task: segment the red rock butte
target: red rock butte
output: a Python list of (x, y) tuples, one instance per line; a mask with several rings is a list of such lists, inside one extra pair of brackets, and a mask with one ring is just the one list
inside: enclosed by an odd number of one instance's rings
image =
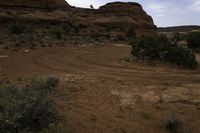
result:
[(1, 5), (6, 6), (19, 6), (30, 7), (41, 8), (45, 8), (50, 5), (53, 5), (59, 7), (64, 6), (68, 6), (67, 2), (66, 2), (63, 0), (0, 0), (0, 5), (3, 6)]
[[(65, 0), (12, 0), (0, 0), (0, 8), (5, 6), (4, 10), (8, 10), (7, 11), (0, 13), (1, 20), (5, 20), (5, 18), (10, 18), (15, 17), (12, 19), (18, 19), (25, 20), (27, 19), (32, 21), (45, 20), (49, 21), (49, 20), (58, 22), (65, 21), (74, 25), (78, 27), (83, 34), (91, 34), (91, 29), (99, 30), (101, 34), (106, 34), (106, 29), (110, 29), (113, 31), (112, 34), (118, 34), (118, 33), (122, 34), (126, 33), (130, 27), (134, 27), (135, 32), (138, 37), (145, 34), (152, 34), (156, 32), (156, 27), (151, 16), (150, 16), (145, 12), (140, 4), (133, 2), (117, 2), (109, 3), (103, 6), (98, 9), (90, 9), (73, 7), (68, 4)], [(22, 7), (30, 8), (34, 8), (37, 12), (30, 11), (25, 14), (21, 14), (21, 10), (25, 10), (22, 8), (18, 11), (11, 7)], [(42, 9), (46, 9), (50, 7), (56, 7), (55, 11), (48, 12), (36, 9), (38, 8)], [(13, 15), (5, 14), (9, 11), (10, 12), (16, 12), (14, 13), (9, 13)], [(18, 12), (17, 17), (12, 14), (16, 14)], [(10, 7), (9, 9), (6, 8)]]

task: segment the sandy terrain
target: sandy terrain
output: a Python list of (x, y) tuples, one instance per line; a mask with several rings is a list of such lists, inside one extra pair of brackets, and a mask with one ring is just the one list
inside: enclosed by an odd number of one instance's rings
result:
[(54, 97), (59, 107), (66, 116), (66, 127), (70, 128), (76, 133), (143, 133), (168, 133), (163, 126), (163, 121), (167, 116), (174, 115), (179, 118), (184, 122), (183, 131), (190, 130), (191, 132), (200, 133), (200, 71), (199, 67), (196, 71), (191, 70), (179, 69), (174, 66), (148, 62), (142, 63), (125, 63), (122, 59), (129, 56), (131, 48), (127, 46), (113, 45), (96, 47), (92, 46), (86, 46), (78, 47), (74, 46), (37, 48), (39, 49), (24, 52), (22, 49), (17, 52), (12, 51), (0, 50), (0, 82), (17, 81), (23, 77), (44, 76), (58, 76), (61, 80), (61, 84), (55, 93)]

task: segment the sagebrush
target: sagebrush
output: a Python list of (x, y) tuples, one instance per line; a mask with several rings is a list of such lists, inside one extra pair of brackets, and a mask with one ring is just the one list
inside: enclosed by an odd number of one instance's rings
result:
[(200, 52), (200, 32), (192, 32), (188, 34), (186, 40), (189, 48), (190, 48), (197, 52)]
[(170, 40), (168, 40), (168, 38), (163, 35), (158, 35), (160, 36), (143, 36), (135, 40), (132, 44), (132, 52), (131, 50), (132, 55), (141, 60), (144, 60), (145, 58), (153, 60), (161, 60), (169, 62), (188, 68), (196, 68), (198, 64), (196, 60), (196, 58), (194, 52), (188, 49), (181, 46), (177, 46), (172, 44)]
[(46, 128), (48, 128), (50, 124), (55, 123), (59, 120), (59, 118), (57, 110), (54, 102), (48, 98), (48, 96), (54, 86), (49, 86), (46, 81), (47, 80), (38, 79), (34, 79), (30, 81), (26, 81), (23, 85), (0, 85), (0, 132), (3, 133), (14, 133), (39, 132)]
[(23, 23), (17, 22), (13, 24), (9, 27), (10, 32), (14, 34), (21, 34), (25, 32), (26, 28), (26, 27)]

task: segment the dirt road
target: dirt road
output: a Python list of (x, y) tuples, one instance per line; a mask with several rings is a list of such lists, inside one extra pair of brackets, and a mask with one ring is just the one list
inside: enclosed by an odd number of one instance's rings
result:
[(148, 63), (150, 62), (140, 63), (137, 62), (131, 63), (124, 62), (124, 58), (129, 56), (131, 48), (127, 46), (108, 45), (99, 47), (89, 46), (75, 47), (77, 46), (38, 48), (25, 53), (22, 49), (17, 52), (11, 51), (0, 50), (0, 82), (17, 81), (23, 77), (44, 76), (57, 76), (61, 78), (62, 83), (55, 93), (54, 97), (59, 107), (66, 115), (66, 125), (75, 132), (80, 133), (86, 132), (87, 133), (122, 133), (126, 132), (135, 133), (163, 133), (167, 132), (163, 125), (163, 120), (167, 117), (174, 115), (184, 121), (183, 130), (189, 130), (195, 133), (200, 133), (200, 68), (194, 71), (181, 69), (174, 66), (158, 63)]

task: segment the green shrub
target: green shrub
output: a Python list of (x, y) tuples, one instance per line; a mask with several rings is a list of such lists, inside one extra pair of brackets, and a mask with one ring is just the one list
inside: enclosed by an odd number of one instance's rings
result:
[(181, 131), (183, 127), (183, 122), (179, 119), (174, 116), (170, 115), (166, 116), (166, 117), (163, 122), (165, 129), (166, 129), (171, 132), (176, 133), (179, 131)]
[(147, 57), (151, 59), (158, 59), (162, 58), (163, 54), (166, 53), (166, 52), (169, 48), (171, 44), (170, 43), (168, 39), (164, 36), (143, 36), (139, 38), (140, 39), (135, 40), (133, 44), (132, 45), (132, 55), (133, 55), (138, 58), (143, 59), (145, 57)]
[(71, 33), (71, 28), (68, 24), (64, 24), (63, 26), (63, 30), (66, 35), (69, 35), (70, 31)]
[(83, 29), (87, 29), (88, 26), (85, 24), (79, 24), (79, 28)]
[(1, 39), (0, 37), (0, 45), (4, 44), (4, 43)]
[(10, 48), (7, 46), (3, 46), (3, 49), (8, 50)]
[(186, 40), (188, 44), (188, 47), (194, 50), (200, 51), (200, 32), (192, 32), (188, 34)]
[(80, 31), (79, 27), (77, 26), (73, 26), (74, 33), (79, 33)]
[(125, 41), (125, 37), (126, 38), (123, 34), (117, 34), (116, 39), (119, 41)]
[(94, 7), (91, 3), (90, 8), (93, 9), (94, 9)]
[(54, 88), (58, 86), (59, 80), (59, 79), (55, 77), (51, 77), (46, 80), (47, 85), (51, 87), (52, 88)]
[(134, 42), (132, 45), (132, 55), (139, 59), (143, 59), (145, 58), (157, 60), (163, 60), (182, 66), (189, 68), (195, 68), (197, 67), (197, 63), (194, 52), (186, 48), (184, 48), (180, 46), (174, 46), (166, 37), (162, 35), (163, 36), (145, 36), (141, 37), (135, 41)]
[(173, 45), (175, 46), (179, 44), (177, 43), (180, 42), (182, 40), (184, 40), (184, 38), (180, 33), (176, 32), (172, 34), (174, 35), (173, 36), (171, 40)]
[(0, 132), (4, 133), (31, 132), (37, 132), (41, 131), (46, 128), (48, 128), (51, 123), (53, 123), (57, 122), (58, 118), (58, 114), (54, 102), (48, 99), (48, 94), (51, 90), (49, 85), (47, 84), (45, 80), (39, 79), (34, 79), (29, 82), (25, 82), (25, 84), (20, 86), (8, 85), (0, 85)]
[(18, 22), (10, 26), (10, 29), (11, 33), (16, 34), (20, 34), (24, 33), (26, 28), (24, 24)]
[(54, 2), (45, 1), (44, 6), (45, 4), (46, 9), (51, 12), (57, 9), (57, 7)]
[(53, 25), (49, 28), (51, 28), (50, 31), (53, 36), (57, 39), (63, 39), (65, 35), (69, 35), (70, 31), (71, 33), (71, 29), (70, 25), (66, 24), (57, 24), (59, 25), (55, 24), (57, 25)]
[(52, 29), (52, 33), (55, 37), (57, 39), (62, 39), (64, 37), (64, 33), (63, 29), (59, 27), (56, 27)]
[(98, 31), (93, 31), (92, 35), (91, 33), (91, 38), (95, 40), (95, 41), (99, 41), (99, 39), (100, 35)]
[(174, 47), (170, 48), (168, 52), (165, 57), (165, 60), (175, 64), (189, 68), (196, 68), (198, 64), (196, 60), (196, 58), (194, 52), (192, 50), (179, 46)]
[(105, 29), (106, 32), (110, 32), (114, 29), (112, 27), (108, 26), (106, 26)]
[(128, 29), (127, 33), (127, 37), (131, 38), (135, 38), (136, 36), (135, 28), (132, 26), (131, 25)]
[(110, 34), (106, 34), (105, 38), (108, 40), (112, 39), (111, 38), (111, 35)]

